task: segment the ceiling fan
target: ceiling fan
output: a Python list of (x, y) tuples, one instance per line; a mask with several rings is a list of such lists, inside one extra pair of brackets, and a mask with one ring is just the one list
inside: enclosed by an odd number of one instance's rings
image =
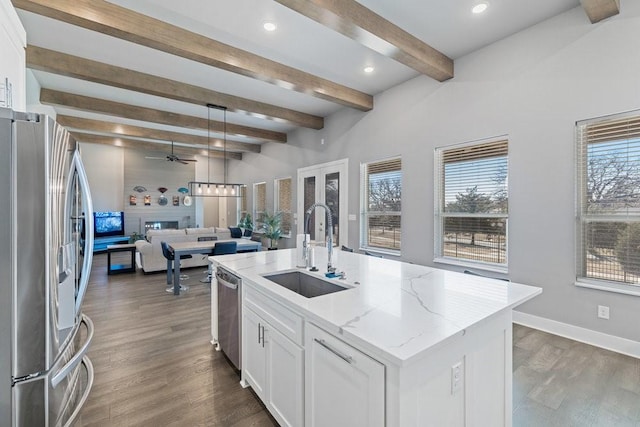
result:
[(164, 160), (172, 162), (178, 162), (184, 164), (188, 164), (188, 162), (197, 162), (197, 160), (193, 159), (185, 159), (181, 158), (174, 154), (174, 143), (175, 142), (171, 141), (171, 154), (168, 155), (164, 157), (157, 157), (147, 156), (144, 158), (149, 159), (160, 160)]

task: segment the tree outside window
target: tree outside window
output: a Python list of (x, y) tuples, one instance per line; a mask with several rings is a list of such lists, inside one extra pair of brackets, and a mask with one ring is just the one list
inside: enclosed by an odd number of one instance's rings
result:
[(361, 246), (365, 248), (399, 251), (401, 247), (401, 213), (402, 181), (401, 158), (390, 159), (361, 165), (362, 218), (361, 223)]
[(505, 267), (507, 263), (507, 230), (508, 208), (507, 176), (508, 164), (508, 143), (505, 139), (445, 149), (441, 148), (436, 150), (436, 193), (438, 210), (436, 221), (436, 258), (449, 258), (478, 263), (494, 264)]
[(293, 220), (292, 207), (292, 178), (286, 178), (276, 179), (274, 187), (275, 189), (274, 200), (275, 211), (280, 214), (281, 222), (281, 226), (283, 237), (290, 237), (291, 233)]
[(261, 228), (263, 224), (264, 216), (266, 209), (266, 182), (253, 184), (253, 196), (254, 222), (257, 229)]
[(621, 284), (640, 285), (640, 117), (636, 111), (635, 114), (592, 120), (578, 123), (578, 168), (577, 187), (578, 197), (578, 280), (589, 280), (613, 282)]

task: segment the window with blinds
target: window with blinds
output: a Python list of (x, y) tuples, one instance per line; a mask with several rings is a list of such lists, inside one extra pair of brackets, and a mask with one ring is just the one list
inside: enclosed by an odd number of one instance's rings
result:
[(640, 110), (630, 113), (592, 120), (577, 122), (577, 216), (577, 276), (577, 280), (613, 282), (619, 284), (640, 286)]
[(264, 214), (266, 210), (266, 182), (253, 184), (253, 199), (254, 221), (255, 229), (259, 229), (262, 228), (264, 219)]
[(361, 205), (361, 246), (365, 248), (391, 250), (399, 252), (401, 247), (401, 207), (402, 185), (402, 166), (400, 157), (374, 162), (361, 164), (361, 192), (362, 196)]
[(281, 213), (281, 226), (283, 237), (290, 237), (291, 233), (293, 220), (292, 213), (292, 178), (286, 178), (276, 179), (274, 185), (275, 192), (274, 196), (275, 200), (274, 201), (275, 211)]
[(248, 213), (247, 208), (247, 186), (242, 184), (239, 188), (239, 199), (237, 207), (238, 207), (238, 213), (237, 217), (240, 219), (244, 219), (247, 213)]
[(435, 149), (435, 205), (436, 209), (435, 228), (435, 260), (453, 259), (458, 262), (483, 263), (503, 268), (507, 265), (508, 175), (508, 140), (502, 138), (495, 140), (449, 147)]

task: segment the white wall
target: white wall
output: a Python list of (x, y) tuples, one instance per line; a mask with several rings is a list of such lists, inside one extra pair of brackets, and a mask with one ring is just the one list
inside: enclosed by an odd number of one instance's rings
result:
[(123, 194), (124, 178), (124, 149), (108, 145), (81, 143), (81, 152), (83, 161), (87, 175), (92, 196), (94, 211), (124, 211), (124, 198)]
[[(374, 109), (367, 113), (344, 109), (325, 120), (325, 128), (319, 131), (301, 130), (291, 133), (287, 144), (265, 144), (261, 154), (245, 154), (243, 162), (230, 162), (230, 179), (249, 184), (249, 205), (251, 201), (251, 183), (266, 180), (269, 208), (273, 207), (273, 177), (296, 174), (296, 168), (349, 157), (349, 214), (359, 213), (359, 163), (401, 154), (403, 162), (402, 259), (433, 266), (433, 151), (435, 147), (507, 134), (510, 142), (509, 165), (509, 276), (513, 281), (543, 287), (544, 294), (519, 308), (524, 312), (640, 342), (640, 298), (575, 287), (574, 127), (578, 120), (640, 108), (640, 1), (622, 0), (620, 15), (594, 25), (590, 24), (583, 9), (579, 7), (460, 59), (455, 62), (455, 78), (442, 84), (421, 76), (376, 96)], [(611, 319), (607, 321), (596, 318), (597, 304), (611, 306)], [(359, 228), (356, 222), (349, 222), (349, 246), (357, 246)]]
[(57, 115), (57, 113), (54, 107), (50, 105), (40, 104), (40, 96), (41, 86), (35, 77), (32, 70), (28, 69), (26, 71), (26, 111), (36, 113), (45, 114), (55, 119)]
[[(26, 105), (26, 77), (25, 72), (26, 68), (25, 61), (26, 33), (10, 0), (0, 0), (0, 82), (2, 93), (0, 96), (0, 106), (10, 107), (18, 111), (25, 111)], [(11, 102), (8, 102), (5, 92), (5, 79), (7, 79), (11, 87)]]

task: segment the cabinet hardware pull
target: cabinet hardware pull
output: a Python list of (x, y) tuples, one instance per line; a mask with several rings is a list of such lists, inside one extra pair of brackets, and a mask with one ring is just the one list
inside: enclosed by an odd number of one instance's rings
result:
[(260, 344), (260, 343), (261, 337), (260, 339), (261, 331), (261, 327), (259, 322), (258, 325), (258, 344)]
[(339, 351), (335, 349), (328, 344), (322, 339), (314, 338), (314, 342), (315, 341), (323, 347), (342, 359), (348, 363), (351, 364), (353, 363), (353, 358), (350, 356), (346, 355)]
[(265, 345), (265, 329), (263, 325), (262, 327), (262, 345), (263, 349)]

